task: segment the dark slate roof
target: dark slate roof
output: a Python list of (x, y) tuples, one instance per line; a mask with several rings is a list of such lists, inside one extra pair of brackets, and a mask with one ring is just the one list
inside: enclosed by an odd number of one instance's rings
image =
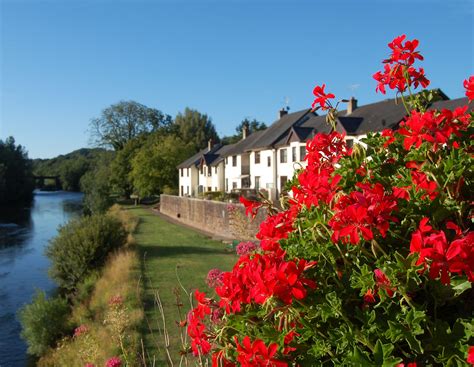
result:
[(407, 113), (402, 103), (396, 104), (395, 99), (390, 99), (358, 107), (350, 114), (346, 116), (346, 111), (341, 111), (338, 115), (338, 122), (348, 135), (357, 135), (366, 134), (369, 132), (374, 132), (381, 131), (388, 128), (393, 129), (397, 128), (399, 123), (403, 120)]
[(246, 148), (246, 151), (263, 149), (269, 147), (273, 145), (280, 140), (283, 136), (287, 134), (293, 125), (297, 125), (303, 123), (304, 117), (310, 113), (310, 109), (306, 109), (296, 112), (287, 114), (275, 122), (262, 133), (259, 138)]
[(213, 166), (217, 165), (224, 160), (226, 156), (228, 156), (227, 152), (232, 149), (233, 149), (236, 144), (239, 144), (237, 143), (233, 144), (231, 144), (222, 146), (219, 150), (216, 151), (216, 154), (218, 154), (218, 156), (211, 164), (211, 166)]
[(459, 98), (451, 100), (439, 101), (433, 103), (429, 108), (430, 109), (436, 109), (440, 110), (445, 109), (453, 110), (457, 108), (458, 107), (463, 107), (467, 105), (468, 105), (468, 111), (473, 111), (474, 109), (474, 103), (472, 103), (468, 104), (469, 101), (467, 97), (462, 97), (464, 98)]
[(217, 158), (217, 156), (216, 152), (223, 147), (221, 144), (216, 144), (210, 149), (206, 148), (197, 153), (183, 162), (177, 166), (178, 169), (183, 168), (188, 168), (194, 165), (195, 166), (199, 165), (201, 159), (212, 162), (213, 161)]
[(251, 146), (265, 134), (266, 134), (269, 129), (268, 128), (264, 130), (257, 131), (251, 134), (245, 139), (243, 139), (236, 143), (231, 146), (233, 147), (229, 149), (223, 154), (224, 158), (225, 156), (229, 156), (241, 154), (248, 150)]

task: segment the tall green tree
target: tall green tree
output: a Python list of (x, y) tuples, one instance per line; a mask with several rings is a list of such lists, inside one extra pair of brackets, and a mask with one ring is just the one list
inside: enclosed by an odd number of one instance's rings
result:
[(176, 166), (194, 153), (194, 147), (192, 142), (187, 144), (179, 137), (172, 135), (165, 136), (153, 135), (148, 140), (144, 146), (139, 150), (132, 160), (130, 178), (137, 193), (142, 197), (160, 194), (167, 189), (177, 189), (179, 180)]
[(110, 106), (103, 110), (100, 117), (92, 119), (90, 125), (91, 141), (100, 146), (111, 147), (115, 150), (119, 150), (123, 148), (128, 141), (138, 136), (162, 129), (166, 131), (171, 127), (172, 121), (171, 117), (156, 109), (148, 107), (134, 101), (121, 101), (118, 103)]
[(111, 164), (111, 177), (110, 177), (113, 188), (117, 193), (127, 198), (132, 194), (134, 190), (130, 175), (132, 168), (132, 160), (137, 153), (143, 146), (146, 140), (146, 136), (142, 136), (129, 140), (121, 150), (117, 152), (114, 159)]
[(25, 148), (20, 145), (16, 145), (13, 137), (9, 137), (4, 141), (0, 139), (0, 205), (9, 205), (31, 201), (33, 195), (34, 185), (34, 181), (32, 171), (32, 165), (29, 159)]
[(268, 127), (266, 124), (255, 119), (249, 120), (251, 119), (246, 118), (235, 128), (236, 134), (231, 136), (227, 136), (222, 139), (222, 144), (232, 144), (237, 142), (241, 140), (243, 136), (243, 132), (244, 126), (247, 126), (248, 134), (253, 133), (257, 131), (264, 130)]
[(80, 183), (81, 190), (84, 194), (84, 198), (83, 201), (85, 214), (94, 214), (103, 213), (114, 203), (111, 197), (112, 193), (111, 174), (112, 173), (111, 164), (114, 155), (110, 152), (106, 152), (98, 159), (96, 161), (92, 169), (82, 176)]
[(179, 113), (176, 117), (172, 131), (176, 133), (186, 144), (190, 144), (194, 152), (196, 152), (206, 147), (210, 138), (214, 143), (218, 143), (220, 139), (210, 117), (206, 114), (203, 114), (196, 110), (186, 108), (183, 113)]

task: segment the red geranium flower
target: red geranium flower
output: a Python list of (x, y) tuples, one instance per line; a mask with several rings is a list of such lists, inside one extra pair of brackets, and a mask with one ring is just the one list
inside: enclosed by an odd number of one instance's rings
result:
[(246, 210), (246, 214), (247, 216), (251, 216), (254, 219), (258, 212), (258, 210), (262, 205), (262, 203), (255, 201), (248, 200), (242, 196), (240, 198), (240, 202), (245, 206)]
[(463, 85), (466, 90), (465, 94), (468, 98), (470, 102), (471, 101), (474, 100), (474, 76), (470, 76), (469, 79), (464, 80), (464, 81)]
[(240, 363), (242, 367), (288, 367), (288, 363), (274, 358), (278, 349), (278, 344), (274, 343), (271, 344), (267, 347), (263, 341), (259, 339), (253, 341), (246, 335), (240, 344), (236, 336), (235, 339), (238, 354), (237, 359)]
[(470, 346), (468, 350), (467, 362), (472, 365), (474, 366), (474, 346)]
[[(328, 99), (336, 98), (335, 97), (335, 95), (331, 93), (326, 93), (324, 92), (325, 84), (322, 84), (322, 86), (317, 86), (313, 89), (313, 93), (316, 98), (312, 104), (313, 109), (317, 108), (321, 108), (322, 110), (326, 110), (330, 108), (331, 106), (329, 102), (328, 104)], [(318, 104), (321, 105), (318, 107), (314, 107)]]

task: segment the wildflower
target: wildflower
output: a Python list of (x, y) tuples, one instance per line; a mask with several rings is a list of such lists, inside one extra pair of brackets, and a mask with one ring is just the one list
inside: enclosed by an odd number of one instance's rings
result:
[(469, 79), (464, 80), (464, 81), (463, 85), (466, 90), (465, 94), (469, 100), (470, 101), (474, 100), (474, 76), (470, 76)]
[[(324, 92), (325, 84), (322, 84), (322, 86), (317, 86), (313, 89), (313, 93), (316, 98), (312, 104), (312, 109), (321, 108), (322, 110), (326, 110), (330, 108), (330, 104), (328, 103), (328, 99), (336, 98), (335, 97), (335, 95), (331, 93), (326, 93)], [(318, 104), (321, 105), (318, 107), (314, 107)]]
[(86, 333), (88, 331), (88, 327), (85, 325), (81, 325), (77, 327), (76, 327), (74, 331), (74, 337), (77, 337), (81, 335)]
[(239, 243), (236, 247), (236, 251), (237, 255), (241, 256), (244, 255), (251, 253), (259, 249), (260, 248), (259, 244), (249, 241), (247, 242), (243, 242)]
[(366, 304), (373, 303), (377, 302), (376, 301), (375, 297), (376, 293), (377, 292), (373, 293), (375, 292), (371, 289), (368, 289), (364, 295), (363, 299)]
[(118, 295), (114, 295), (116, 296), (112, 296), (109, 300), (109, 305), (112, 306), (118, 306), (122, 305), (124, 301), (122, 296)]
[(120, 367), (122, 366), (122, 362), (120, 358), (118, 357), (113, 357), (109, 359), (108, 359), (105, 367)]
[(222, 278), (223, 272), (219, 269), (215, 268), (210, 270), (207, 275), (206, 281), (207, 285), (211, 288), (214, 288), (222, 284)]

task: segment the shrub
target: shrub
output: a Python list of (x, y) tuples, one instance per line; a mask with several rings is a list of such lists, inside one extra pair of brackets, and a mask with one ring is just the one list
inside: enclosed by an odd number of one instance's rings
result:
[(85, 279), (88, 274), (93, 270), (98, 269), (103, 265), (108, 255), (111, 251), (120, 247), (125, 243), (127, 236), (126, 232), (119, 220), (106, 215), (93, 215), (93, 216), (76, 219), (61, 227), (58, 234), (51, 242), (46, 251), (46, 255), (51, 259), (50, 275), (56, 282), (58, 286), (70, 292), (75, 290), (78, 284)]
[(32, 355), (41, 356), (63, 335), (69, 331), (67, 320), (69, 312), (69, 307), (65, 299), (57, 297), (58, 298), (47, 299), (44, 292), (37, 292), (32, 302), (22, 308), (19, 312), (19, 318), (22, 325), (22, 331), (21, 335), (28, 345), (28, 353)]
[[(188, 316), (188, 333), (193, 353), (201, 358), (212, 354), (212, 366), (388, 366), (464, 366), (474, 361), (474, 290), (474, 234), (472, 230), (472, 207), (474, 187), (473, 152), (474, 114), (459, 106), (455, 111), (427, 109), (433, 99), (428, 91), (415, 95), (411, 91), (419, 85), (426, 87), (429, 83), (422, 68), (414, 68), (413, 63), (422, 57), (417, 50), (418, 40), (408, 41), (402, 36), (389, 43), (392, 53), (385, 63), (384, 72), (376, 73), (377, 89), (385, 94), (385, 87), (398, 90), (408, 114), (398, 131), (387, 130), (369, 136), (352, 149), (346, 145), (344, 135), (336, 131), (337, 111), (330, 101), (335, 96), (324, 91), (325, 85), (315, 87), (313, 108), (328, 110), (326, 117), (333, 128), (329, 134), (318, 134), (307, 143), (306, 167), (297, 172), (290, 185), (291, 198), (282, 201), (283, 211), (271, 209), (258, 234), (260, 249), (242, 255), (232, 270), (221, 275), (215, 290), (217, 297), (212, 300), (196, 290), (195, 297), (198, 304)], [(474, 100), (474, 76), (464, 82), (469, 100)], [(248, 212), (253, 216), (262, 203), (243, 200)], [(212, 316), (225, 311), (225, 316), (217, 321)]]

